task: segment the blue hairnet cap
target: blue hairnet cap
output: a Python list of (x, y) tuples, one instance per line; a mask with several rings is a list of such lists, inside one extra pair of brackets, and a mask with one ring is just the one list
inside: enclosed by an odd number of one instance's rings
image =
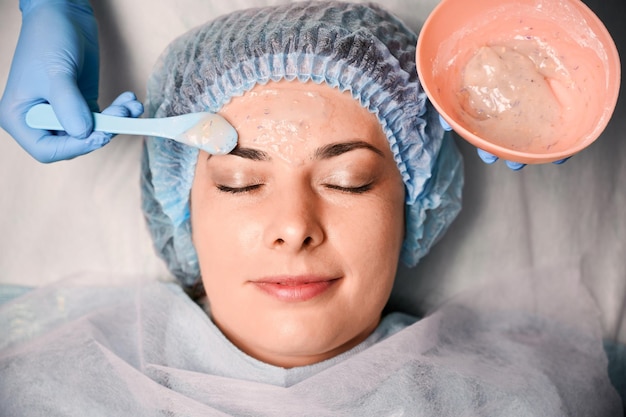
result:
[[(440, 237), (459, 212), (463, 178), (461, 157), (450, 139), (446, 140), (436, 112), (429, 103), (417, 77), (415, 61), (416, 34), (396, 18), (376, 5), (315, 1), (237, 11), (193, 29), (171, 43), (159, 60), (148, 83), (147, 112), (150, 117), (164, 117), (200, 111), (218, 112), (233, 97), (242, 95), (256, 85), (285, 79), (290, 81), (324, 83), (341, 91), (349, 91), (362, 106), (377, 116), (388, 141), (406, 188), (406, 234), (400, 258), (409, 266), (414, 266)], [(145, 141), (142, 168), (143, 208), (157, 251), (166, 262), (171, 272), (185, 285), (193, 285), (200, 277), (198, 260), (191, 237), (189, 197), (199, 150), (168, 139), (152, 137)]]

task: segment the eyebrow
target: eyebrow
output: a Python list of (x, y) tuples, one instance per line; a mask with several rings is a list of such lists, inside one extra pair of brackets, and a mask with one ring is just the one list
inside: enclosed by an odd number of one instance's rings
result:
[(265, 152), (257, 149), (251, 148), (246, 148), (237, 146), (228, 154), (255, 161), (268, 161), (272, 158)]
[[(380, 150), (367, 142), (359, 140), (354, 140), (354, 141), (335, 143), (326, 145), (316, 149), (313, 158), (316, 159), (329, 159), (357, 149), (366, 149), (371, 151), (384, 158), (384, 153)], [(255, 161), (270, 161), (271, 159), (270, 155), (263, 151), (257, 149), (241, 147), (237, 146), (228, 154)]]
[(315, 151), (314, 158), (317, 159), (327, 159), (338, 156), (356, 149), (367, 149), (377, 154), (382, 157), (384, 157), (383, 152), (369, 143), (359, 140), (329, 144), (319, 148)]

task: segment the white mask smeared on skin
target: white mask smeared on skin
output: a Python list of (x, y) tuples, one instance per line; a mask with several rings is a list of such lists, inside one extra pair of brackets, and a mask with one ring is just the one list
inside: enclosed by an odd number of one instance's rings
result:
[[(341, 101), (330, 100), (303, 84), (303, 88), (296, 88), (285, 91), (281, 89), (280, 102), (275, 99), (278, 93), (277, 89), (268, 86), (260, 91), (251, 91), (237, 99), (241, 102), (247, 102), (254, 100), (254, 107), (250, 106), (246, 115), (238, 117), (230, 121), (238, 131), (245, 126), (254, 126), (258, 134), (249, 145), (254, 144), (263, 147), (269, 147), (284, 161), (291, 164), (301, 165), (306, 161), (294, 154), (294, 143), (302, 143), (306, 145), (309, 141), (310, 129), (311, 124), (326, 123), (331, 119), (332, 115), (341, 105)], [(310, 111), (303, 115), (300, 107), (302, 102)], [(306, 102), (310, 103), (324, 101), (324, 106), (316, 105), (307, 106)], [(258, 105), (260, 98), (261, 104), (272, 99), (271, 106)], [(353, 100), (348, 94), (346, 99)], [(228, 109), (228, 104), (223, 108)]]

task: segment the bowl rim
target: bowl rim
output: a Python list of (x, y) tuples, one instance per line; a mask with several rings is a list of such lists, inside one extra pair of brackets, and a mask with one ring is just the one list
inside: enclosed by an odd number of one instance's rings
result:
[(417, 74), (421, 85), (429, 100), (442, 117), (453, 129), (458, 135), (476, 147), (502, 158), (517, 162), (528, 164), (534, 164), (558, 161), (569, 157), (581, 151), (589, 146), (599, 138), (608, 125), (614, 114), (619, 96), (621, 83), (621, 64), (619, 54), (615, 42), (610, 33), (600, 18), (584, 3), (580, 0), (564, 0), (578, 9), (586, 19), (591, 19), (597, 28), (594, 32), (604, 47), (607, 55), (607, 61), (608, 75), (607, 84), (614, 84), (615, 88), (607, 91), (603, 116), (589, 133), (584, 136), (575, 146), (558, 152), (532, 152), (515, 150), (489, 141), (473, 133), (452, 118), (444, 108), (434, 99), (434, 95), (423, 74), (425, 68), (429, 67), (429, 62), (422, 54), (429, 29), (435, 24), (440, 13), (448, 7), (448, 3), (455, 1), (463, 2), (468, 0), (442, 0), (432, 11), (425, 21), (418, 35), (415, 57)]

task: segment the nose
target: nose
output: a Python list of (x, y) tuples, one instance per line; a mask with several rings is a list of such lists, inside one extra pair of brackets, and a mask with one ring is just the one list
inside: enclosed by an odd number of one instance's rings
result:
[(307, 187), (298, 187), (298, 189), (284, 190), (273, 197), (269, 209), (271, 213), (266, 223), (264, 240), (267, 247), (286, 251), (297, 252), (305, 250), (310, 250), (320, 245), (325, 240), (325, 235), (322, 220), (323, 214), (321, 205), (313, 190)]

